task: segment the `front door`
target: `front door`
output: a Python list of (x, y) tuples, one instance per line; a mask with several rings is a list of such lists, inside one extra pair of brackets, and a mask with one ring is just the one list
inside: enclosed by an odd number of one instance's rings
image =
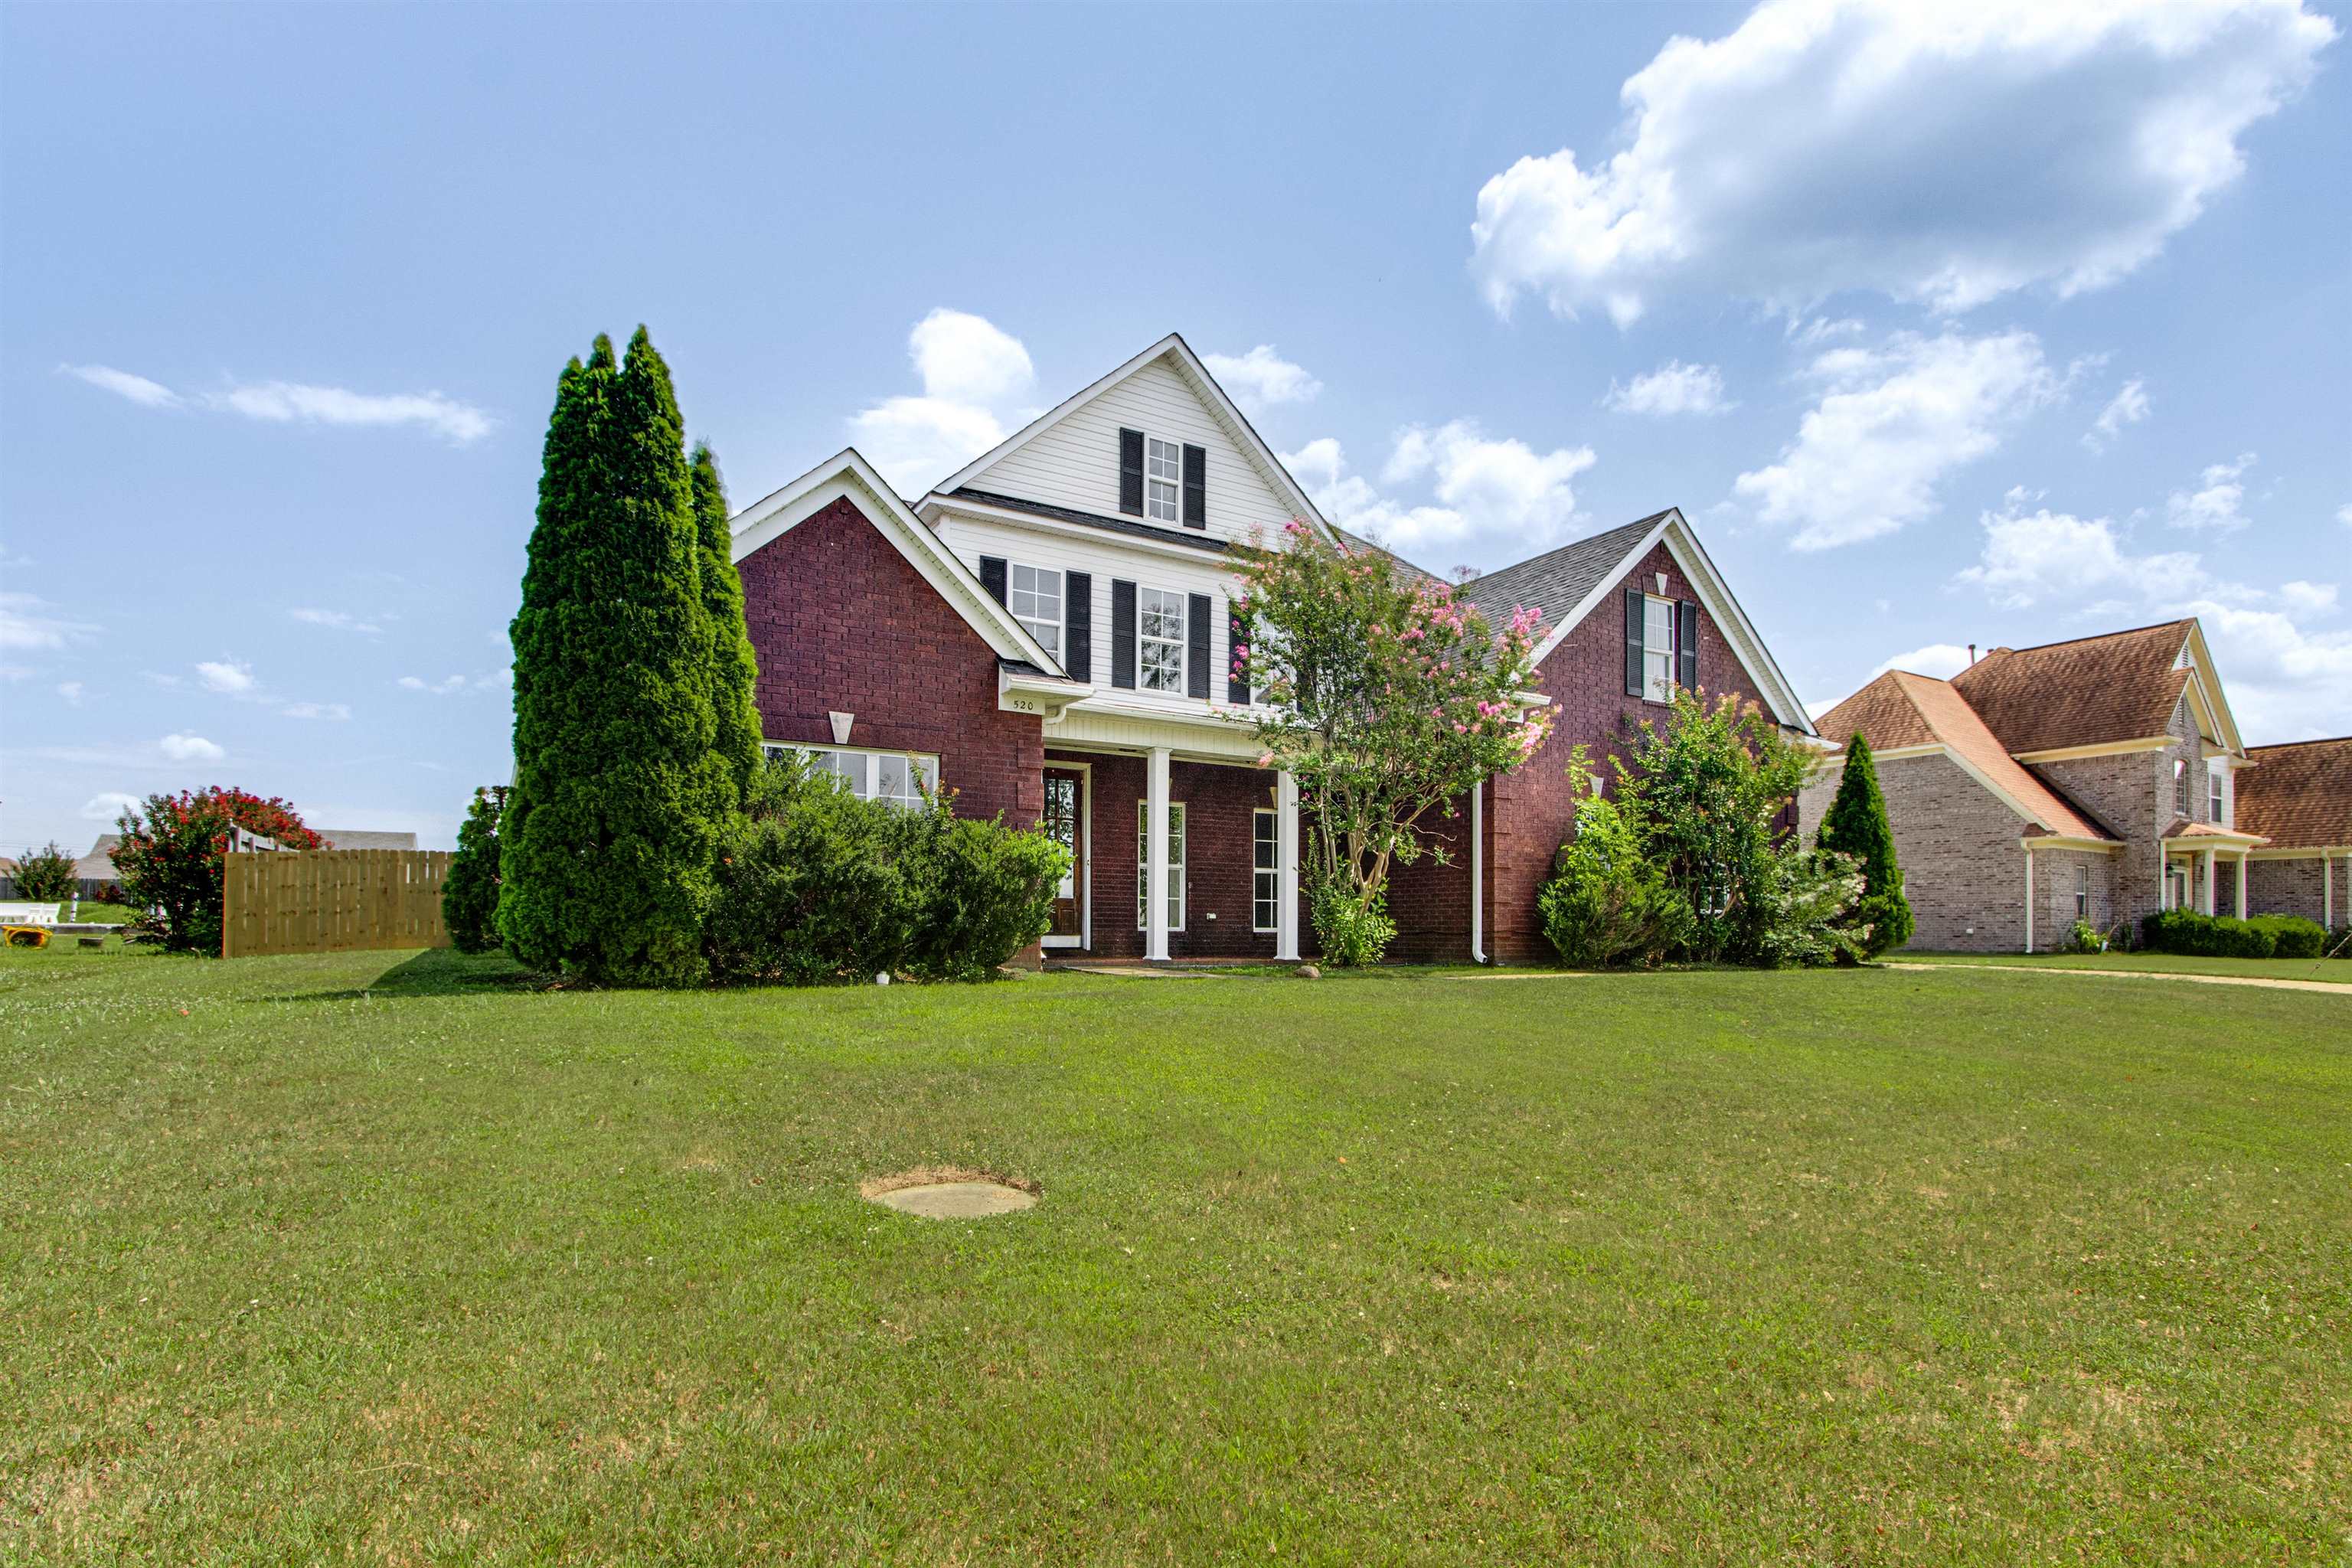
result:
[(1044, 773), (1045, 805), (1039, 828), (1071, 852), (1071, 868), (1058, 888), (1045, 945), (1080, 946), (1084, 939), (1083, 895), (1087, 885), (1086, 839), (1082, 825), (1085, 772), (1076, 768), (1047, 767)]

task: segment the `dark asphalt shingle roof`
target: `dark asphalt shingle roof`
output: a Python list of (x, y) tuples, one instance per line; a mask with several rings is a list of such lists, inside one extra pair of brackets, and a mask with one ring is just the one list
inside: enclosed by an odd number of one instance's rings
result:
[(1127, 518), (1112, 517), (965, 487), (954, 490), (950, 495), (997, 507), (1116, 532), (1191, 547), (1213, 553), (1223, 553), (1229, 548), (1225, 541), (1191, 530), (1166, 528)]
[(2315, 848), (2352, 844), (2352, 736), (2252, 748), (2248, 752), (2256, 765), (2236, 774), (2236, 827), (2269, 837), (2273, 847)]
[(2190, 676), (2177, 661), (2195, 622), (2186, 619), (2023, 648), (1998, 647), (1952, 678), (1950, 682), (2012, 754), (2163, 735)]
[(1555, 627), (1594, 589), (1612, 578), (1639, 541), (1670, 513), (1670, 509), (1587, 537), (1527, 561), (1477, 577), (1460, 589), (1460, 596), (1476, 605), (1491, 622), (1500, 623), (1519, 606), (1540, 610), (1548, 626)]

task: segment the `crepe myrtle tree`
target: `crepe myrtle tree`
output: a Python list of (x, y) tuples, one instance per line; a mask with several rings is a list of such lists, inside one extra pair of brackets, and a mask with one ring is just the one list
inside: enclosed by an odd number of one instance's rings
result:
[(1234, 673), (1260, 690), (1259, 764), (1293, 773), (1309, 832), (1303, 860), (1314, 924), (1327, 958), (1339, 964), (1376, 962), (1395, 931), (1384, 904), (1391, 869), (1427, 857), (1443, 865), (1452, 858), (1437, 823), (1455, 816), (1460, 799), (1488, 778), (1518, 766), (1543, 743), (1558, 710), (1522, 704), (1541, 629), (1538, 612), (1519, 609), (1499, 631), (1449, 584), (1407, 575), (1385, 552), (1331, 542), (1295, 520), (1277, 547), (1255, 542), (1240, 553)]

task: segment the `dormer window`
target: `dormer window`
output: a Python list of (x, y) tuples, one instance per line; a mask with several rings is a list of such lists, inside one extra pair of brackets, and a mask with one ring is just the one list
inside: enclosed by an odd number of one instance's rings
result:
[(1146, 437), (1145, 513), (1151, 521), (1174, 523), (1180, 521), (1182, 455), (1181, 443)]

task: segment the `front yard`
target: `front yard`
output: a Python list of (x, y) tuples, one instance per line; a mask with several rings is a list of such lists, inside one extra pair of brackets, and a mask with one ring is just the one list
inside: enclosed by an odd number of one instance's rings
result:
[[(498, 961), (377, 953), (209, 963), (112, 952), (0, 955), (0, 1561), (1028, 1561), (2339, 1560), (2352, 1545), (2352, 996), (1961, 970), (1320, 983), (1232, 976), (1168, 983), (1059, 974), (983, 987), (677, 994), (523, 992)], [(927, 1163), (986, 1167), (1043, 1184), (1037, 1209), (982, 1222), (923, 1222), (860, 1201), (860, 1179)]]

